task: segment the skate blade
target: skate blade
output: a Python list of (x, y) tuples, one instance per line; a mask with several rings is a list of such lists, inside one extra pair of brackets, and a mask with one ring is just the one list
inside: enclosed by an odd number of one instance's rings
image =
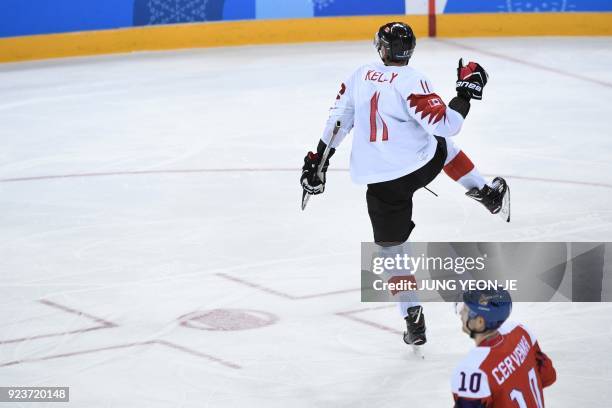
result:
[(424, 346), (418, 346), (412, 345), (413, 352), (416, 357), (420, 359), (425, 359), (424, 348)]
[(502, 200), (502, 207), (498, 214), (502, 219), (503, 220), (509, 223), (511, 218), (510, 196), (510, 190), (509, 186), (507, 186), (507, 190)]

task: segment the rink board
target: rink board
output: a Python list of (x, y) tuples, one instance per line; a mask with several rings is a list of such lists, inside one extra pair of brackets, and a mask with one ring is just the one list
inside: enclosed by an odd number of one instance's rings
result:
[(5, 38), (0, 40), (0, 62), (4, 62), (145, 51), (229, 46), (251, 44), (267, 44), (362, 40), (371, 38), (377, 27), (389, 21), (398, 20), (407, 21), (413, 28), (418, 37), (427, 36), (433, 23), (437, 36), (446, 37), (531, 36), (555, 36), (559, 35), (578, 36), (612, 35), (612, 13), (497, 13), (493, 14), (439, 14), (434, 22), (426, 15), (401, 15), (367, 16), (219, 22), (151, 26), (131, 28)]

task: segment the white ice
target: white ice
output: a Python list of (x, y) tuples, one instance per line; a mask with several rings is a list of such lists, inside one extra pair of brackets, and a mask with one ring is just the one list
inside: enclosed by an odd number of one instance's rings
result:
[[(369, 41), (345, 43), (247, 47), (111, 56), (1, 65), (0, 74), (0, 386), (71, 386), (71, 403), (48, 406), (93, 407), (451, 407), (449, 379), (454, 366), (472, 346), (448, 304), (426, 304), (429, 339), (426, 361), (417, 361), (401, 340), (402, 322), (394, 306), (359, 302), (360, 242), (372, 240), (363, 187), (351, 184), (347, 171), (350, 139), (333, 159), (326, 194), (312, 198), (305, 213), (300, 211), (299, 167), (306, 150), (314, 148), (341, 81), (359, 64), (377, 57)], [(612, 38), (519, 38), (509, 39), (419, 40), (412, 64), (428, 75), (446, 101), (452, 96), (457, 58), (476, 59), (491, 72), (483, 101), (474, 103), (458, 142), (486, 176), (506, 175), (513, 191), (513, 221), (507, 225), (464, 196), (462, 188), (442, 174), (431, 186), (439, 198), (421, 190), (416, 196), (414, 241), (606, 241), (612, 238), (612, 139), (610, 132), (612, 89)], [(558, 369), (558, 382), (544, 392), (548, 407), (604, 407), (612, 401), (612, 305), (608, 304), (516, 304), (512, 318), (529, 324)], [(214, 310), (255, 310), (208, 322), (208, 328), (270, 318), (272, 325), (246, 330), (201, 330), (180, 325), (181, 315)]]

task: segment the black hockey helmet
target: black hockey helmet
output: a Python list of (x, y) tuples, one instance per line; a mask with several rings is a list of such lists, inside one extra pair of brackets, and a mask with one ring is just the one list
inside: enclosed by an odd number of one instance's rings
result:
[(374, 44), (380, 56), (384, 63), (393, 62), (404, 62), (407, 64), (414, 50), (416, 43), (416, 39), (411, 27), (404, 23), (400, 22), (391, 22), (380, 27), (374, 38)]

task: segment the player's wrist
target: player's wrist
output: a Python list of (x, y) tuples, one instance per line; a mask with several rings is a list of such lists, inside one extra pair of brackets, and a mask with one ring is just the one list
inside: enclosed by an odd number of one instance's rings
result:
[[(327, 146), (327, 145), (323, 140), (319, 140), (319, 142), (317, 146), (317, 153), (318, 153), (320, 157), (322, 157)], [(335, 148), (331, 147), (328, 155), (328, 159), (332, 157), (336, 150)]]
[(471, 101), (472, 97), (469, 92), (463, 89), (459, 88), (457, 91), (457, 97), (469, 102)]
[(467, 96), (458, 92), (457, 96), (453, 98), (450, 102), (448, 106), (452, 109), (459, 113), (464, 119), (466, 118), (471, 106), (470, 104), (470, 100), (469, 96)]
[[(324, 154), (325, 149), (327, 148), (327, 144), (322, 140), (320, 140), (317, 147), (317, 153), (319, 158), (322, 158)], [(329, 165), (329, 161), (331, 157), (332, 157), (336, 150), (335, 148), (331, 147), (328, 154), (326, 162), (324, 164), (323, 168), (323, 172), (326, 172)]]

